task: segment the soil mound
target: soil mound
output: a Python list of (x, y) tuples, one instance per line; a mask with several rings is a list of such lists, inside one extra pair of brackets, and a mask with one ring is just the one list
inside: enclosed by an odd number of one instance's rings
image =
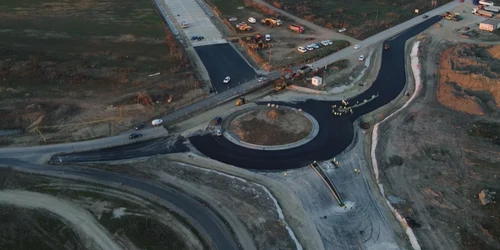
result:
[(311, 133), (312, 127), (311, 121), (301, 113), (297, 111), (286, 109), (267, 108), (252, 111), (237, 118), (231, 123), (230, 128), (234, 134), (238, 136), (241, 141), (259, 145), (266, 145), (270, 146), (275, 145), (281, 145), (296, 142), (306, 137)]
[(443, 105), (456, 110), (470, 114), (479, 115), (484, 115), (487, 107), (494, 109), (500, 108), (500, 46), (496, 46), (488, 49), (483, 46), (464, 44), (455, 46), (444, 51), (441, 56), (440, 80), (437, 93), (437, 99)]

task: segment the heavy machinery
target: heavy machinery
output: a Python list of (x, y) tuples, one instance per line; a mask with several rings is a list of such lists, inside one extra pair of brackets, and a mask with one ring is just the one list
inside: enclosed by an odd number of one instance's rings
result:
[(287, 85), (284, 81), (282, 82), (277, 83), (274, 90), (277, 92), (282, 90), (286, 88), (287, 86)]
[(243, 97), (239, 97), (241, 98), (238, 98), (236, 102), (236, 106), (240, 106), (246, 104), (247, 102), (245, 98)]
[(453, 13), (453, 14), (450, 12), (446, 12), (445, 16), (444, 17), (445, 19), (455, 21), (459, 21), (463, 19), (463, 17), (458, 13)]
[(282, 68), (281, 74), (280, 77), (282, 79), (289, 79), (293, 77), (294, 75), (294, 71), (289, 68)]
[(265, 18), (261, 20), (261, 23), (267, 26), (279, 26), (283, 24), (283, 23), (280, 19), (272, 18)]
[(384, 44), (384, 50), (389, 50), (389, 48), (390, 48), (388, 44)]
[(238, 24), (236, 24), (236, 28), (237, 28), (242, 31), (248, 31), (252, 30), (252, 27), (245, 23), (246, 22), (242, 22)]
[(490, 18), (493, 17), (493, 13), (489, 12), (490, 11), (480, 10), (476, 8), (474, 8), (472, 12), (473, 14), (486, 17)]
[(252, 43), (247, 45), (248, 48), (255, 50), (270, 48), (273, 46), (271, 43), (263, 43), (262, 41), (258, 43)]
[(289, 29), (295, 32), (299, 33), (303, 33), (304, 31), (304, 27), (299, 25), (294, 24), (290, 24), (292, 25), (289, 25)]

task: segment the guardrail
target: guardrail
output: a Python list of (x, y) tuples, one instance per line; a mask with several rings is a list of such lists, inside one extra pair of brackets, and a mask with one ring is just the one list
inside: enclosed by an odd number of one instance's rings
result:
[(155, 3), (163, 18), (175, 36), (179, 36), (179, 32), (175, 26), (175, 25), (167, 13), (167, 12), (159, 2), (161, 0), (154, 0)]
[(333, 195), (336, 199), (340, 206), (345, 206), (345, 204), (342, 199), (340, 195), (340, 194), (335, 186), (328, 176), (326, 175), (316, 162), (310, 164), (310, 166), (320, 177), (327, 185)]
[(213, 17), (214, 15), (208, 8), (204, 2), (202, 1), (204, 0), (196, 0), (205, 13), (210, 17)]

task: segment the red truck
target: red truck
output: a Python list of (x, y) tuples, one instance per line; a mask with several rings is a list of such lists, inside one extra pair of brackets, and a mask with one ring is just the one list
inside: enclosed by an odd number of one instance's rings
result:
[(304, 31), (304, 27), (299, 25), (293, 24), (292, 23), (289, 27), (289, 29), (295, 32), (299, 33), (303, 33)]

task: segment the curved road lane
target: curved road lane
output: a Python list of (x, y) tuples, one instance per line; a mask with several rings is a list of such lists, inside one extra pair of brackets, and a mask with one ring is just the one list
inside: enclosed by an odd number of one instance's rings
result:
[(76, 179), (83, 178), (90, 179), (112, 183), (123, 183), (129, 187), (151, 194), (153, 196), (157, 196), (161, 199), (173, 205), (187, 214), (192, 218), (193, 222), (202, 227), (205, 232), (210, 238), (216, 249), (224, 250), (229, 249), (240, 249), (230, 229), (224, 223), (216, 213), (193, 198), (175, 189), (164, 186), (154, 185), (149, 181), (131, 177), (116, 173), (81, 167), (53, 166), (43, 166), (31, 164), (18, 160), (12, 159), (0, 158), (0, 166), (11, 167), (19, 171), (69, 179)]
[(245, 148), (232, 143), (223, 137), (215, 137), (211, 135), (194, 136), (190, 138), (191, 143), (198, 150), (210, 158), (229, 164), (250, 169), (263, 169), (272, 170), (297, 168), (305, 166), (315, 160), (328, 160), (342, 152), (353, 140), (353, 122), (359, 117), (375, 110), (387, 104), (396, 98), (402, 91), (406, 83), (405, 64), (405, 42), (410, 38), (420, 33), (441, 19), (439, 16), (435, 16), (385, 42), (390, 46), (389, 50), (383, 52), (381, 67), (377, 78), (368, 90), (349, 100), (350, 103), (362, 102), (378, 94), (377, 98), (369, 103), (353, 110), (355, 115), (347, 116), (333, 116), (331, 112), (331, 106), (335, 104), (340, 106), (341, 102), (309, 101), (294, 104), (282, 103), (281, 104), (303, 109), (317, 119), (320, 126), (320, 131), (317, 137), (309, 143), (297, 148), (277, 151), (267, 151)]

